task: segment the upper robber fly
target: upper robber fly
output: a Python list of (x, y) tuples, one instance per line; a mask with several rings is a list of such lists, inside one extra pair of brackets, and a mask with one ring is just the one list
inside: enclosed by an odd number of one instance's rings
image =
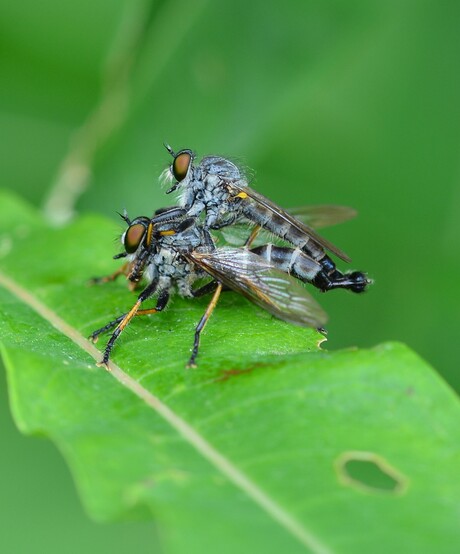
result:
[[(165, 309), (174, 290), (182, 297), (195, 297), (214, 292), (213, 298), (196, 328), (193, 349), (188, 365), (194, 366), (198, 351), (201, 333), (215, 306), (222, 289), (231, 289), (243, 295), (256, 304), (282, 320), (302, 326), (320, 327), (326, 322), (326, 315), (305, 289), (298, 281), (269, 261), (268, 256), (260, 256), (246, 249), (236, 248), (216, 248), (208, 230), (197, 219), (185, 216), (183, 210), (172, 207), (173, 211), (161, 211), (152, 218), (139, 217), (131, 221), (125, 216), (128, 227), (121, 237), (125, 251), (116, 257), (127, 257), (131, 268), (128, 278), (137, 283), (142, 275), (148, 283), (132, 308), (92, 334), (90, 338), (95, 341), (100, 334), (115, 328), (105, 348), (101, 364), (107, 366), (115, 341), (134, 316), (156, 313)], [(152, 296), (158, 297), (155, 308), (141, 309), (141, 305)], [(199, 288), (193, 287), (197, 280), (207, 276), (211, 281)]]
[[(168, 170), (169, 176), (177, 181), (167, 192), (168, 194), (179, 188), (182, 192), (180, 201), (189, 216), (195, 217), (205, 212), (205, 227), (216, 230), (247, 219), (255, 225), (246, 245), (251, 244), (259, 229), (262, 228), (294, 246), (321, 265), (324, 270), (322, 280), (318, 285), (321, 290), (326, 291), (337, 287), (337, 281), (347, 282), (346, 288), (356, 293), (363, 292), (370, 281), (363, 272), (349, 272), (344, 274), (337, 269), (335, 264), (325, 251), (329, 251), (348, 263), (351, 259), (331, 243), (317, 234), (312, 227), (300, 221), (299, 216), (295, 217), (249, 187), (247, 179), (239, 167), (228, 159), (217, 156), (205, 156), (199, 164), (194, 164), (195, 156), (191, 149), (183, 149), (176, 153), (169, 146), (165, 145), (174, 160)], [(322, 210), (323, 217), (329, 218), (329, 224), (336, 217), (340, 220), (345, 220), (354, 215), (352, 210), (335, 206), (330, 207), (331, 213), (326, 205)], [(311, 215), (306, 208), (307, 218)], [(346, 209), (351, 213), (348, 218)]]

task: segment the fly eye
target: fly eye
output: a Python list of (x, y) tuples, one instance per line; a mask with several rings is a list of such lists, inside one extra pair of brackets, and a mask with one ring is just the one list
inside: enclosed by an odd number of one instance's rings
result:
[(145, 234), (146, 230), (145, 225), (138, 223), (130, 226), (126, 232), (124, 239), (124, 245), (126, 252), (130, 254), (135, 252), (138, 248)]
[(186, 176), (190, 166), (192, 160), (192, 156), (191, 152), (187, 151), (183, 151), (178, 154), (175, 158), (172, 167), (172, 171), (175, 178), (178, 182), (182, 181)]

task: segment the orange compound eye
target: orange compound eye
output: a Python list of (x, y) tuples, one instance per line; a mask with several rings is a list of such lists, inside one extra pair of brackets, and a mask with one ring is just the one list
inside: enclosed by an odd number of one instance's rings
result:
[(182, 181), (186, 176), (188, 172), (190, 165), (192, 161), (192, 155), (191, 151), (183, 151), (178, 153), (175, 158), (172, 167), (172, 171), (175, 178), (178, 182)]
[(138, 223), (130, 226), (126, 232), (124, 239), (124, 243), (125, 249), (127, 253), (134, 253), (139, 246), (145, 234), (146, 230), (143, 224)]

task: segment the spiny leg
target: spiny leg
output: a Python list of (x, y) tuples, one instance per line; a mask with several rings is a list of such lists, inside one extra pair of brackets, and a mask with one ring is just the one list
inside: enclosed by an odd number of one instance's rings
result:
[(115, 342), (124, 329), (135, 315), (139, 312), (140, 305), (151, 296), (155, 293), (158, 283), (157, 281), (152, 281), (142, 292), (139, 296), (136, 302), (129, 312), (125, 314), (116, 327), (109, 340), (104, 351), (102, 360), (96, 365), (101, 366), (105, 366), (108, 370), (108, 363), (111, 351), (113, 348)]
[(99, 336), (114, 327), (119, 323), (126, 317), (127, 313), (124, 313), (104, 326), (96, 330), (88, 337), (91, 342), (96, 343), (98, 340)]
[[(138, 310), (135, 314), (135, 316), (149, 315), (163, 311), (169, 301), (169, 292), (165, 290), (161, 292), (158, 298), (157, 305), (153, 308)], [(127, 315), (127, 313), (125, 313), (115, 319), (99, 329), (93, 332), (89, 337), (92, 342), (96, 343), (100, 335), (114, 327), (122, 321)]]
[(208, 320), (217, 304), (220, 294), (222, 290), (222, 284), (218, 283), (213, 296), (205, 312), (197, 326), (195, 332), (193, 349), (192, 354), (187, 364), (186, 368), (192, 368), (196, 367), (195, 361), (198, 354), (201, 333), (205, 327)]
[(104, 350), (103, 357), (101, 361), (96, 365), (100, 366), (104, 366), (108, 369), (108, 365), (110, 354), (116, 340), (130, 321), (136, 314), (141, 303), (139, 299), (132, 308), (123, 318), (119, 323), (112, 334)]

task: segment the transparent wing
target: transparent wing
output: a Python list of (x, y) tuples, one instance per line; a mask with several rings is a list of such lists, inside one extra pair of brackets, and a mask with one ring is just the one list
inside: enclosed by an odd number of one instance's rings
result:
[(356, 217), (357, 211), (350, 207), (337, 205), (311, 205), (307, 206), (302, 206), (288, 209), (287, 212), (303, 223), (315, 229), (323, 228), (345, 222)]
[(186, 255), (195, 263), (218, 281), (248, 298), (254, 303), (284, 321), (303, 326), (320, 327), (327, 321), (327, 315), (306, 290), (296, 279), (272, 266), (261, 257), (247, 250), (232, 248), (220, 248), (210, 252), (204, 252), (194, 251)]
[[(356, 217), (357, 213), (353, 208), (335, 205), (315, 205), (311, 206), (304, 206), (288, 209), (287, 212), (301, 222), (315, 229), (331, 226), (344, 222)], [(252, 225), (249, 221), (244, 219), (222, 229), (215, 234), (220, 235), (227, 244), (235, 246), (243, 245), (250, 234)], [(252, 245), (257, 246), (270, 242), (277, 245), (286, 244), (284, 240), (278, 239), (271, 233), (262, 228)]]
[(234, 182), (228, 183), (229, 188), (246, 194), (248, 196), (243, 200), (244, 202), (251, 201), (260, 204), (275, 214), (301, 232), (312, 238), (324, 248), (328, 250), (346, 262), (350, 262), (351, 260), (346, 254), (330, 242), (320, 236), (310, 227), (297, 219), (262, 195), (258, 193), (249, 187), (241, 187)]

